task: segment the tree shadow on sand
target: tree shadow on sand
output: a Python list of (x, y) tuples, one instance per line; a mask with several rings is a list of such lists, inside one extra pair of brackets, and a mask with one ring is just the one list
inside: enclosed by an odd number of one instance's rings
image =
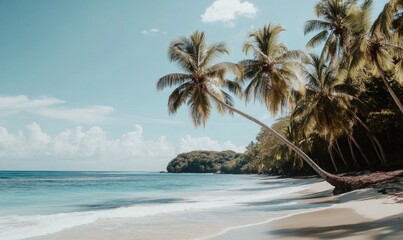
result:
[(378, 240), (385, 239), (392, 236), (403, 236), (403, 212), (395, 215), (385, 218), (374, 221), (363, 222), (361, 223), (349, 224), (333, 226), (317, 227), (312, 227), (292, 228), (275, 230), (267, 232), (270, 236), (287, 237), (308, 236), (314, 239), (336, 239), (348, 237), (353, 237), (360, 234), (370, 231), (374, 232), (373, 236), (370, 239)]

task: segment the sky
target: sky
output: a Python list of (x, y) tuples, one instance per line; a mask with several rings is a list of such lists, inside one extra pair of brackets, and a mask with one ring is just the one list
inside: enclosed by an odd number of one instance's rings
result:
[[(176, 115), (168, 115), (167, 100), (172, 89), (156, 91), (156, 81), (166, 74), (181, 71), (176, 64), (169, 62), (167, 55), (169, 43), (181, 36), (189, 36), (194, 30), (205, 31), (207, 43), (224, 42), (230, 50), (230, 54), (217, 60), (237, 62), (248, 57), (242, 53), (242, 46), (250, 31), (269, 23), (282, 25), (286, 30), (279, 39), (290, 48), (305, 50), (305, 44), (310, 37), (303, 34), (304, 21), (315, 18), (313, 8), (318, 0), (174, 0), (170, 1), (104, 0), (74, 0), (64, 1), (42, 0), (31, 1), (15, 0), (0, 0), (0, 170), (109, 170), (154, 171), (164, 170), (168, 162), (180, 153), (195, 150), (233, 150), (242, 153), (259, 131), (259, 126), (238, 116), (224, 116), (214, 112), (205, 127), (194, 128), (187, 107), (183, 106)], [(278, 116), (271, 116), (261, 104), (236, 101), (236, 107), (269, 124), (273, 123)], [(373, 12), (378, 14), (387, 0), (374, 0)]]

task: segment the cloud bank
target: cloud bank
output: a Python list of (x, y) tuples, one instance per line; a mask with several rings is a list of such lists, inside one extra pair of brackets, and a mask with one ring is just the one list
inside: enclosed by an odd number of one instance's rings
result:
[(64, 130), (52, 136), (42, 130), (41, 126), (36, 123), (31, 123), (24, 130), (20, 130), (15, 133), (11, 133), (5, 127), (0, 127), (0, 164), (2, 161), (2, 169), (6, 167), (16, 169), (15, 167), (29, 169), (39, 163), (46, 164), (42, 166), (58, 166), (58, 169), (70, 169), (69, 166), (75, 166), (80, 169), (84, 166), (85, 169), (101, 170), (161, 170), (165, 168), (167, 163), (179, 153), (195, 150), (214, 150), (218, 151), (227, 150), (232, 150), (241, 152), (245, 149), (241, 146), (237, 146), (228, 141), (220, 143), (207, 137), (196, 138), (189, 135), (183, 138), (176, 144), (169, 141), (163, 136), (156, 139), (145, 139), (142, 125), (135, 125), (134, 130), (130, 131), (115, 139), (108, 138), (107, 134), (102, 128), (95, 126), (86, 129), (79, 127)]
[(223, 143), (219, 143), (218, 141), (210, 139), (209, 137), (203, 137), (195, 138), (189, 135), (185, 136), (187, 137), (181, 139), (180, 141), (179, 148), (179, 152), (187, 152), (196, 150), (200, 150), (219, 151), (232, 150), (236, 152), (244, 152), (245, 148), (241, 146), (237, 146), (230, 142), (231, 141), (226, 141)]
[(235, 0), (215, 0), (211, 6), (209, 6), (201, 16), (203, 23), (209, 23), (220, 22), (232, 27), (235, 25), (235, 20), (240, 17), (244, 17), (254, 19), (258, 11), (258, 10), (253, 4), (247, 1)]

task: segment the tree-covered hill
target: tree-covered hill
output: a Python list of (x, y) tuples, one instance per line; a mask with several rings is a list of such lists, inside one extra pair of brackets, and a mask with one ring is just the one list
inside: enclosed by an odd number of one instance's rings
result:
[(244, 154), (233, 152), (235, 151), (224, 151), (220, 152), (212, 151), (191, 151), (193, 152), (184, 153), (180, 154), (172, 160), (170, 162), (167, 167), (167, 171), (171, 173), (214, 173), (218, 172), (239, 174), (240, 173), (251, 173), (248, 169), (248, 165), (249, 161)]

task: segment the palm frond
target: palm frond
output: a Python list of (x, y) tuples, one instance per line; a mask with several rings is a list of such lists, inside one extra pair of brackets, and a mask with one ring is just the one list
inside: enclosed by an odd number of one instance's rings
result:
[(175, 62), (177, 62), (182, 69), (187, 72), (191, 72), (197, 68), (197, 64), (191, 52), (187, 51), (187, 48), (189, 48), (189, 44), (191, 44), (188, 40), (188, 39), (182, 37), (178, 40), (171, 43), (169, 49), (168, 53), (170, 61)]
[(236, 76), (238, 78), (243, 78), (243, 70), (242, 65), (229, 62), (222, 62), (211, 66), (205, 70), (207, 76), (210, 77), (218, 77), (214, 75), (217, 72), (221, 72), (225, 73), (230, 72)]
[(377, 32), (380, 32), (384, 34), (388, 34), (392, 23), (393, 17), (393, 8), (394, 8), (393, 4), (390, 3), (394, 1), (391, 1), (385, 4), (383, 9), (376, 19), (375, 20), (370, 30), (371, 34), (373, 34)]
[(187, 102), (192, 93), (192, 83), (185, 83), (180, 86), (173, 91), (170, 95), (168, 99), (168, 108), (169, 114), (175, 114), (181, 105), (182, 105)]
[(260, 66), (261, 61), (252, 59), (247, 59), (239, 62), (238, 64), (242, 71), (242, 73), (243, 73), (241, 78), (239, 77), (236, 79), (241, 82), (242, 82), (247, 79), (253, 78), (260, 70), (261, 64)]
[(275, 58), (275, 61), (283, 62), (286, 61), (295, 61), (302, 62), (306, 61), (307, 55), (306, 57), (306, 53), (300, 50), (288, 50), (290, 51), (285, 51), (281, 53), (278, 57)]
[(248, 55), (249, 51), (253, 51), (254, 56), (259, 59), (264, 59), (268, 57), (261, 49), (257, 48), (254, 44), (249, 42), (245, 42), (243, 46), (243, 52)]
[(237, 82), (229, 80), (225, 80), (224, 84), (223, 86), (236, 96), (241, 97), (242, 95), (242, 87)]
[(321, 31), (309, 40), (306, 45), (307, 48), (313, 48), (324, 42), (328, 38), (329, 34), (328, 31)]
[(205, 92), (201, 86), (196, 86), (193, 90), (192, 94), (187, 103), (189, 105), (189, 109), (190, 115), (194, 125), (197, 127), (202, 125), (205, 126), (211, 112), (211, 104), (208, 97), (206, 92)]
[(331, 23), (320, 20), (309, 20), (305, 23), (304, 32), (305, 35), (313, 31), (328, 31), (332, 29), (332, 25)]
[(205, 67), (206, 65), (206, 64), (210, 63), (216, 58), (222, 55), (223, 54), (229, 54), (229, 52), (224, 43), (216, 43), (218, 44), (213, 44), (209, 46), (208, 47), (204, 52), (201, 58), (202, 59), (200, 65), (200, 67)]
[(232, 113), (226, 106), (221, 103), (223, 102), (229, 106), (233, 106), (233, 100), (231, 96), (229, 94), (222, 90), (217, 91), (219, 92), (214, 93), (215, 97), (221, 101), (223, 101), (222, 102), (216, 101), (214, 98), (213, 100), (216, 104), (217, 111), (222, 114), (228, 114), (226, 113), (232, 114)]
[(188, 48), (188, 52), (192, 52), (193, 58), (195, 61), (198, 68), (201, 66), (202, 58), (202, 56), (206, 47), (205, 40), (205, 36), (204, 32), (200, 32), (196, 31), (190, 35), (190, 39), (192, 43), (187, 46)]
[(260, 68), (251, 79), (250, 83), (247, 86), (244, 91), (244, 94), (245, 102), (249, 102), (252, 98), (252, 96), (255, 101), (258, 97), (258, 90), (260, 81), (263, 77), (262, 71)]
[(177, 85), (183, 84), (185, 82), (190, 80), (192, 75), (180, 73), (171, 73), (173, 74), (168, 74), (164, 76), (157, 81), (157, 90), (162, 90), (167, 87), (171, 87)]

